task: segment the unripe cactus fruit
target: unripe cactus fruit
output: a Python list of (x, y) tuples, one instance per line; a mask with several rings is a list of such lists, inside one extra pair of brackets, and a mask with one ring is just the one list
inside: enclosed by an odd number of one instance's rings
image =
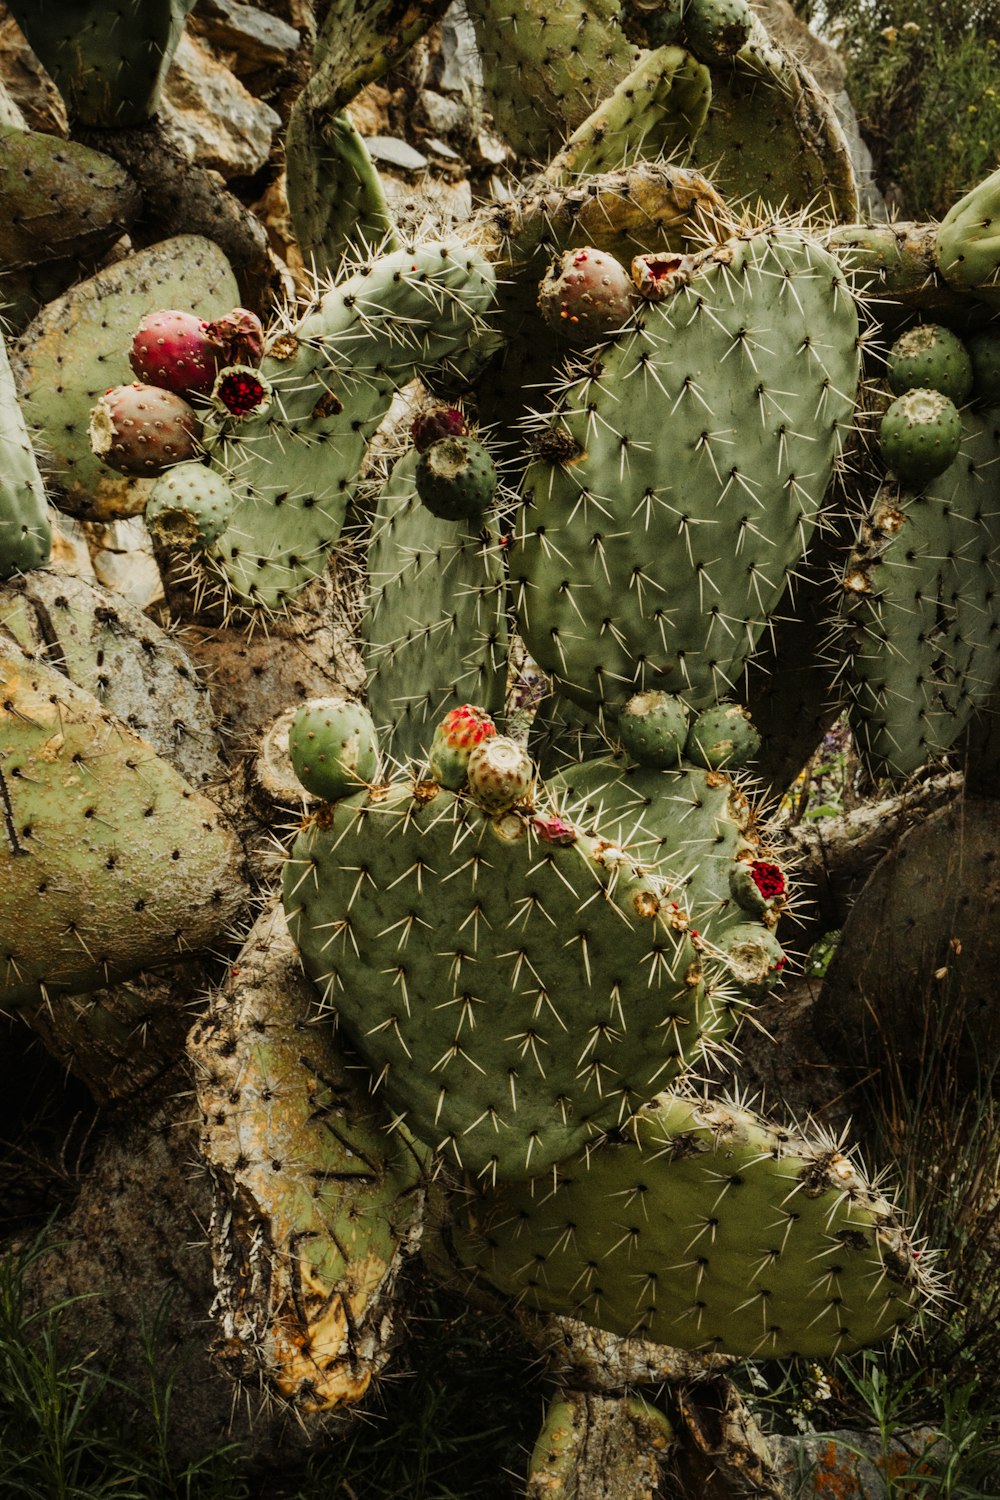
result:
[(419, 453), (423, 453), (440, 440), (449, 437), (465, 437), (467, 430), (464, 414), (459, 408), (447, 406), (437, 406), (419, 413), (414, 417), (411, 427), (411, 435), (414, 446)]
[(887, 361), (887, 377), (893, 393), (898, 396), (917, 388), (939, 391), (959, 406), (969, 399), (973, 386), (973, 365), (968, 351), (962, 341), (948, 329), (936, 324), (921, 324), (907, 330), (890, 349)]
[(539, 288), (538, 305), (545, 322), (555, 331), (575, 342), (584, 343), (607, 337), (620, 329), (633, 310), (636, 293), (626, 270), (613, 256), (592, 247), (567, 251), (551, 265)]
[(450, 790), (458, 790), (465, 783), (468, 764), (472, 751), (485, 740), (497, 734), (496, 727), (490, 715), (483, 709), (474, 705), (463, 705), (448, 713), (436, 729), (429, 752), (429, 767), (431, 778)]
[(921, 485), (945, 471), (957, 458), (962, 438), (962, 422), (954, 403), (940, 392), (918, 388), (907, 392), (891, 404), (882, 420), (879, 437), (882, 456), (887, 466), (903, 484)]
[(300, 706), (291, 722), (288, 734), (289, 754), (297, 777), (305, 789), (329, 803), (352, 794), (375, 780), (378, 764), (378, 749), (375, 729), (370, 713), (362, 704), (340, 697), (311, 700)]
[(135, 382), (110, 389), (91, 410), (89, 433), (92, 450), (108, 466), (130, 476), (151, 477), (161, 473), (169, 466), (195, 457), (202, 426), (193, 408), (179, 395), (158, 387)]
[(688, 47), (695, 57), (709, 67), (726, 63), (737, 55), (749, 40), (752, 22), (752, 12), (745, 0), (687, 0), (683, 12), (683, 28)]
[(270, 406), (274, 390), (269, 381), (256, 369), (248, 365), (234, 364), (222, 368), (218, 373), (213, 384), (211, 393), (213, 403), (237, 420), (265, 415)]
[(638, 693), (626, 703), (618, 719), (618, 733), (625, 750), (639, 763), (669, 769), (679, 767), (688, 733), (688, 710), (677, 696), (658, 691)]
[(416, 489), (422, 503), (438, 519), (451, 521), (474, 520), (484, 515), (496, 492), (498, 475), (492, 458), (482, 445), (468, 436), (443, 437), (432, 444), (422, 453), (414, 475)]
[(710, 770), (733, 769), (744, 765), (759, 751), (761, 739), (745, 708), (737, 704), (726, 703), (704, 710), (694, 721), (689, 732), (685, 754), (692, 763)]
[(159, 479), (147, 503), (145, 514), (146, 525), (154, 539), (169, 545), (202, 549), (216, 540), (227, 527), (235, 499), (228, 481), (216, 471), (202, 463), (189, 462), (174, 466)]
[(470, 754), (467, 769), (468, 788), (475, 801), (487, 812), (497, 814), (507, 811), (530, 796), (534, 778), (531, 760), (523, 748), (507, 736), (494, 735), (481, 742)]

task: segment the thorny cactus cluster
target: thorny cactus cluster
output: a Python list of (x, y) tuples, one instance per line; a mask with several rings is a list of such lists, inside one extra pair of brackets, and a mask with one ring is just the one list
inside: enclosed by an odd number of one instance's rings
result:
[[(397, 33), (377, 5), (331, 5), (288, 131), (289, 197), (302, 248), (322, 272), (315, 299), (259, 323), (219, 247), (200, 234), (155, 243), (80, 279), (34, 313), (2, 362), (0, 749), (2, 999), (51, 1038), (69, 1000), (225, 941), (249, 894), (236, 825), (213, 802), (223, 766), (177, 757), (202, 720), (183, 655), (155, 625), (59, 579), (47, 500), (90, 520), (143, 512), (187, 621), (270, 627), (284, 650), (331, 562), (364, 559), (358, 637), (367, 685), (299, 707), (275, 700), (291, 765), (278, 800), (307, 808), (282, 870), (282, 901), (307, 984), (272, 905), (190, 1039), (216, 1207), (211, 1233), (228, 1363), (313, 1414), (357, 1401), (383, 1362), (394, 1274), (423, 1236), (458, 1274), (615, 1334), (713, 1354), (827, 1356), (875, 1341), (917, 1314), (933, 1290), (895, 1209), (830, 1140), (772, 1123), (691, 1084), (705, 1059), (728, 1053), (743, 1013), (779, 982), (786, 960), (776, 933), (790, 893), (743, 772), (758, 751), (776, 786), (795, 772), (801, 717), (815, 714), (815, 737), (846, 703), (860, 750), (875, 773), (900, 777), (951, 749), (1000, 684), (999, 333), (981, 327), (997, 300), (997, 177), (963, 198), (941, 226), (857, 225), (848, 153), (826, 101), (739, 0), (559, 9), (524, 0), (479, 0), (472, 6), (495, 120), (540, 167), (508, 204), (487, 206), (447, 237), (408, 243), (395, 227), (346, 105), (404, 52), (441, 9), (428, 4)], [(12, 223), (30, 225), (53, 172), (78, 217), (57, 252), (80, 269), (137, 214), (138, 189), (113, 159), (115, 130), (150, 119), (188, 4), (63, 5), (11, 5), (91, 145), (6, 129), (4, 180)], [(87, 1077), (118, 1036), (74, 1004), (59, 1044)], [(50, 252), (28, 236), (3, 246), (12, 287), (37, 286)], [(784, 672), (788, 624), (805, 640), (809, 669)], [(167, 732), (138, 719), (155, 696), (177, 707)]]

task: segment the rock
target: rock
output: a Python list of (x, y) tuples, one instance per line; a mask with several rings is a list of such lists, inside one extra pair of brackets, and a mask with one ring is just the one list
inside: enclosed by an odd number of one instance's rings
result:
[(253, 71), (262, 67), (282, 67), (299, 48), (301, 33), (286, 22), (253, 6), (240, 3), (236, 0), (199, 0), (188, 24), (217, 47), (232, 55), (233, 72)]
[(365, 143), (372, 160), (404, 171), (421, 171), (428, 166), (428, 159), (399, 137), (381, 136), (367, 137)]
[(420, 121), (433, 132), (443, 135), (466, 130), (469, 123), (469, 112), (465, 103), (458, 99), (448, 97), (435, 91), (425, 89), (418, 94), (418, 113)]
[(135, 515), (107, 524), (89, 523), (87, 527), (95, 576), (102, 585), (143, 611), (163, 598), (162, 580), (153, 552), (151, 541), (142, 515)]
[(27, 130), (26, 119), (7, 86), (0, 77), (0, 126), (11, 126), (20, 130)]
[(21, 121), (10, 121), (44, 133), (67, 137), (69, 133), (68, 120), (65, 104), (57, 88), (27, 43), (17, 23), (9, 16), (6, 6), (0, 3), (0, 79), (21, 116)]
[(467, 13), (464, 0), (456, 0), (445, 14), (441, 24), (441, 45), (436, 84), (439, 89), (462, 94), (482, 89), (483, 73), (473, 25)]
[(269, 158), (275, 129), (281, 124), (280, 116), (268, 105), (252, 97), (229, 68), (219, 61), (205, 43), (186, 33), (182, 37), (166, 80), (160, 115), (170, 140), (189, 158), (204, 167), (218, 171), (225, 179), (255, 173)]
[(917, 1493), (918, 1478), (912, 1491), (903, 1482), (905, 1476), (932, 1476), (945, 1457), (946, 1441), (931, 1428), (920, 1428), (890, 1439), (885, 1457), (878, 1436), (844, 1431), (825, 1435), (810, 1434), (794, 1437), (771, 1437), (770, 1445), (795, 1500), (814, 1500), (835, 1495), (838, 1500), (888, 1500), (900, 1493)]

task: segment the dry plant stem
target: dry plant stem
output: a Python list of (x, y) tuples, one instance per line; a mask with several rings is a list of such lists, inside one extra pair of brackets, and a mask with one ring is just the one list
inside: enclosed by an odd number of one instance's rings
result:
[(265, 230), (253, 214), (208, 171), (191, 162), (166, 140), (156, 118), (147, 124), (124, 130), (79, 130), (79, 137), (83, 143), (106, 153), (128, 170), (143, 192), (146, 212), (166, 234), (199, 233), (217, 244), (227, 256), (239, 285), (244, 306), (259, 313), (267, 312), (279, 287), (276, 267), (269, 250)]

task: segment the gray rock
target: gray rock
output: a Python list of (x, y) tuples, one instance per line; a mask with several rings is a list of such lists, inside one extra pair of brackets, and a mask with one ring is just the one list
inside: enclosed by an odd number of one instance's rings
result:
[(194, 24), (212, 43), (235, 55), (235, 70), (283, 65), (297, 50), (301, 41), (300, 31), (277, 17), (250, 5), (240, 3), (236, 0), (198, 0), (193, 16)]
[(424, 89), (420, 91), (418, 98), (419, 111), (423, 121), (428, 128), (439, 134), (443, 135), (468, 128), (469, 112), (465, 103), (460, 99), (448, 97), (433, 90)]
[(904, 1475), (931, 1475), (944, 1459), (947, 1445), (943, 1438), (931, 1428), (918, 1428), (890, 1440), (885, 1456), (877, 1435), (845, 1431), (828, 1434), (805, 1434), (794, 1437), (772, 1437), (769, 1442), (795, 1500), (817, 1500), (835, 1494), (839, 1500), (888, 1500), (900, 1493), (899, 1482)]
[(428, 166), (428, 159), (406, 142), (396, 137), (384, 136), (372, 136), (366, 138), (365, 143), (373, 160), (406, 171), (420, 171)]
[(225, 178), (253, 174), (268, 160), (274, 133), (282, 121), (275, 110), (249, 93), (229, 68), (219, 61), (205, 43), (186, 33), (182, 37), (166, 80), (160, 113), (169, 136), (181, 151), (201, 166), (216, 170)]

